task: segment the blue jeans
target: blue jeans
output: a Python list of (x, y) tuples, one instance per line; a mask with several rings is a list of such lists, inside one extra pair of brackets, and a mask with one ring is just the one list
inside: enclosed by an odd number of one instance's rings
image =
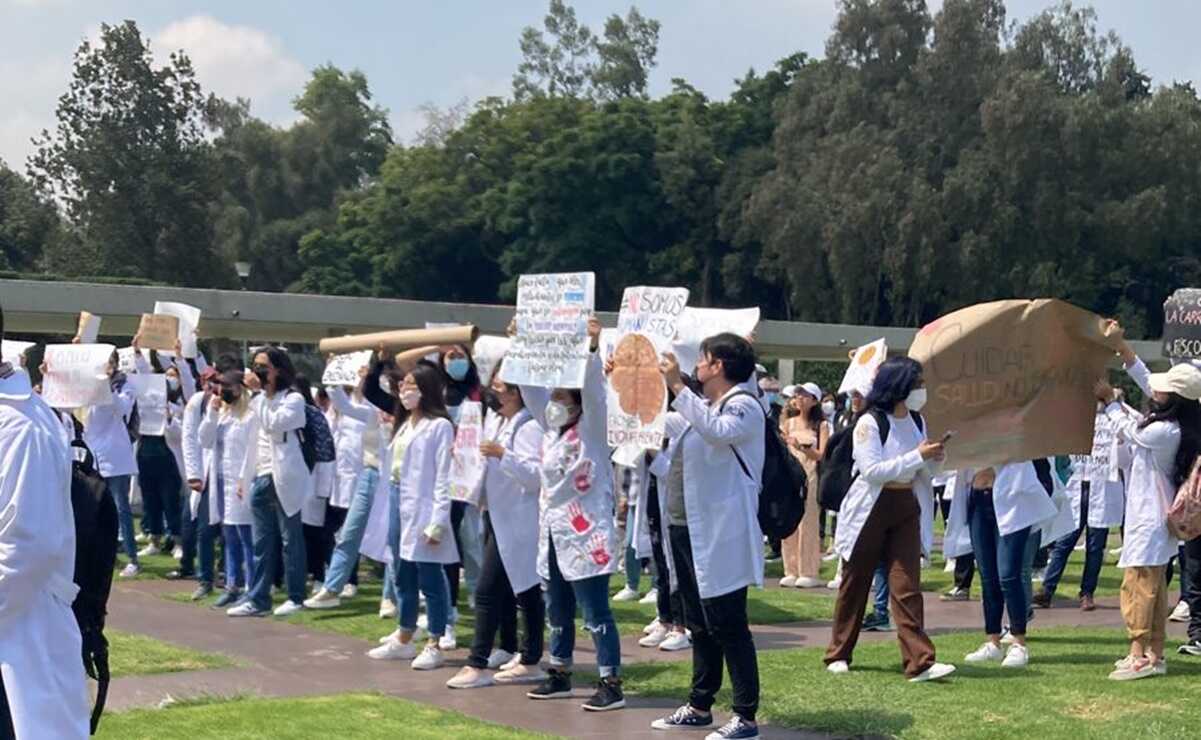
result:
[(432, 637), (439, 638), (444, 635), (449, 614), (450, 604), (449, 586), (443, 565), (439, 563), (409, 561), (397, 558), (394, 562), (399, 627), (403, 632), (412, 633), (416, 630), (419, 604), (418, 589), (425, 595), (428, 620), (428, 631)]
[(388, 542), (393, 554), (393, 561), (386, 562), (382, 597), (386, 600), (397, 604), (395, 561), (399, 556), (399, 493), (398, 486), (394, 483), (389, 486), (388, 505)]
[(288, 599), (300, 605), (305, 600), (306, 573), (306, 554), (300, 510), (291, 516), (285, 515), (270, 475), (256, 477), (251, 486), (251, 507), (253, 527), (255, 575), (248, 599), (259, 611), (271, 609), (271, 590), (279, 564), (279, 544), (282, 537), (284, 568)]
[(547, 608), (550, 627), (550, 665), (566, 669), (572, 666), (575, 640), (574, 619), (578, 602), (583, 611), (585, 628), (591, 633), (596, 650), (598, 670), (601, 677), (617, 676), (620, 670), (620, 640), (609, 602), (609, 575), (599, 575), (571, 582), (566, 581), (559, 569), (553, 542), (549, 542), (549, 579), (546, 583)]
[(236, 591), (245, 588), (254, 582), (254, 545), (252, 525), (222, 525), (222, 532), (225, 545), (225, 559), (226, 591)]
[[(199, 500), (197, 515), (194, 519), (190, 517), (190, 510), (185, 510), (185, 515), (189, 517), (188, 526), (185, 530), (185, 536), (191, 531), (192, 542), (190, 547), (196, 549), (199, 571), (197, 579), (200, 583), (212, 585), (215, 579), (215, 554), (214, 550), (215, 542), (215, 535), (214, 528), (210, 526), (209, 497), (209, 491), (207, 486)], [(188, 550), (191, 548), (185, 547), (185, 553), (181, 566), (181, 570), (192, 565)]]
[(1033, 583), (1032, 579), (1033, 569), (1033, 564), (1038, 554), (1042, 549), (1041, 530), (1032, 531), (1026, 546), (1022, 570), (1022, 578), (1028, 607), (1027, 612), (1027, 623), (1034, 620), (1033, 598)]
[(367, 525), (379, 477), (378, 469), (366, 468), (357, 477), (355, 489), (331, 559), (324, 583), (324, 588), (328, 591), (337, 594), (343, 589), (358, 561), (362, 539)]
[(887, 618), (889, 615), (889, 607), (890, 593), (888, 584), (886, 564), (882, 562), (877, 568), (874, 573), (873, 583), (874, 603), (874, 612), (877, 616)]
[(1027, 563), (1028, 546), (1032, 538), (1030, 526), (1002, 537), (999, 532), (991, 492), (972, 491), (969, 509), (969, 524), (972, 547), (980, 577), (986, 635), (1001, 635), (1003, 614), (1008, 611), (1011, 633), (1017, 636), (1025, 636), (1030, 602), (1027, 581), (1023, 576)]
[(122, 546), (129, 561), (133, 564), (138, 564), (138, 550), (134, 530), (133, 517), (129, 497), (131, 485), (131, 475), (119, 475), (105, 479), (114, 498), (118, 514), (119, 528)]
[(627, 509), (625, 532), (625, 566), (626, 584), (631, 590), (638, 591), (641, 579), (641, 561), (637, 556), (633, 545), (636, 536), (635, 525), (635, 510), (632, 506)]
[(1053, 545), (1043, 581), (1043, 589), (1046, 594), (1053, 596), (1061, 579), (1068, 560), (1082, 533), (1086, 536), (1085, 566), (1082, 577), (1079, 596), (1092, 596), (1097, 588), (1109, 532), (1108, 528), (1095, 528), (1087, 526), (1089, 489), (1087, 483), (1082, 486), (1080, 511), (1081, 515), (1078, 529), (1058, 541)]

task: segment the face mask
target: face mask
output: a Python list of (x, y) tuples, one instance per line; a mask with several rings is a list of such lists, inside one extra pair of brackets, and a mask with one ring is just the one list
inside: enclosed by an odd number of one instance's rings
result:
[(447, 410), (449, 417), (453, 424), (458, 425), (461, 414), (461, 406), (455, 406), (451, 407), (447, 407)]
[(766, 393), (764, 397), (769, 404), (770, 405), (774, 405), (778, 403), (779, 395), (773, 392), (771, 393)]
[(419, 389), (409, 389), (402, 391), (400, 398), (402, 405), (406, 410), (411, 411), (419, 406), (422, 397)]
[(904, 402), (906, 406), (910, 411), (920, 412), (927, 402), (927, 390), (924, 388), (918, 388), (911, 391)]
[(469, 361), (465, 358), (454, 358), (446, 361), (445, 367), (448, 375), (455, 381), (463, 381), (467, 376), (470, 366)]
[(220, 394), (222, 401), (228, 405), (233, 405), (239, 400), (240, 394), (230, 389), (223, 389)]
[(553, 401), (547, 404), (545, 411), (545, 419), (548, 426), (552, 429), (556, 430), (560, 429), (568, 423), (571, 417), (572, 412), (571, 408), (557, 401)]
[(269, 382), (269, 370), (267, 367), (260, 365), (254, 365), (253, 372), (263, 387), (267, 386)]
[(822, 407), (823, 415), (827, 417), (831, 417), (835, 414), (836, 410), (836, 404), (832, 401), (823, 402)]

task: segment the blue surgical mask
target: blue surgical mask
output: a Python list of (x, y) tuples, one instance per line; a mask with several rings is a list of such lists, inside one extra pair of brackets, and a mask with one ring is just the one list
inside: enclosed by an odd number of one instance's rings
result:
[(461, 406), (448, 406), (447, 409), (448, 415), (453, 424), (458, 425), (461, 415)]
[(765, 393), (765, 398), (769, 405), (777, 405), (779, 397), (778, 393), (773, 392)]
[(470, 368), (470, 362), (465, 358), (453, 358), (447, 360), (445, 364), (446, 370), (449, 376), (456, 381), (463, 381), (466, 377)]

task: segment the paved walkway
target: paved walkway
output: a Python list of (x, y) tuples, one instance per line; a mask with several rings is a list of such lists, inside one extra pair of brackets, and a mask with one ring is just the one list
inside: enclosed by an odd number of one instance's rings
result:
[[(649, 729), (650, 722), (676, 706), (680, 701), (631, 697), (627, 710), (596, 715), (579, 710), (578, 701), (529, 702), (524, 687), (499, 687), (469, 691), (450, 691), (443, 684), (464, 661), (465, 651), (456, 651), (447, 669), (431, 672), (412, 671), (404, 663), (371, 661), (364, 655), (370, 644), (351, 637), (316, 631), (269, 618), (232, 620), (220, 612), (162, 598), (163, 594), (189, 591), (189, 585), (157, 581), (116, 583), (110, 605), (110, 625), (115, 629), (140, 634), (201, 651), (222, 653), (239, 661), (239, 668), (123, 678), (113, 682), (108, 706), (113, 710), (156, 706), (169, 699), (250, 695), (277, 697), (333, 694), (357, 691), (376, 691), (457, 711), (486, 720), (542, 732), (577, 737), (663, 738)], [(829, 623), (754, 626), (757, 649), (763, 650), (823, 646), (829, 638)], [(928, 593), (926, 619), (933, 633), (980, 628), (980, 603), (943, 603)], [(1115, 599), (1101, 600), (1101, 608), (1089, 615), (1067, 606), (1038, 612), (1036, 625), (1121, 626)], [(638, 647), (634, 638), (623, 639), (623, 663), (690, 660), (690, 651), (667, 653)], [(819, 738), (824, 736), (763, 726), (765, 738)], [(594, 657), (586, 640), (577, 647), (580, 671), (594, 671)], [(893, 639), (893, 635), (865, 633), (865, 640)], [(579, 688), (577, 695), (583, 699), (591, 692)], [(687, 689), (681, 686), (681, 701)]]

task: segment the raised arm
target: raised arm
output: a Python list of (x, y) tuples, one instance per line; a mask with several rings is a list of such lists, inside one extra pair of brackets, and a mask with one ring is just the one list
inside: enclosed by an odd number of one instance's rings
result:
[(582, 403), (582, 413), (580, 418), (581, 434), (585, 439), (599, 440), (603, 443), (607, 443), (607, 395), (606, 380), (599, 352), (593, 350), (587, 362), (584, 385), (581, 391)]
[(336, 411), (343, 416), (368, 424), (377, 413), (374, 406), (370, 404), (358, 402), (340, 386), (327, 386), (326, 390)]
[(750, 438), (755, 434), (757, 427), (763, 426), (763, 413), (758, 401), (746, 395), (740, 395), (729, 398), (723, 412), (720, 406), (711, 406), (687, 388), (683, 388), (674, 400), (673, 407), (707, 443), (714, 445), (733, 445)]
[(365, 399), (378, 409), (389, 414), (395, 414), (397, 405), (396, 398), (382, 389), (380, 385), (380, 377), (389, 366), (389, 362), (373, 359), (363, 380), (363, 394)]

